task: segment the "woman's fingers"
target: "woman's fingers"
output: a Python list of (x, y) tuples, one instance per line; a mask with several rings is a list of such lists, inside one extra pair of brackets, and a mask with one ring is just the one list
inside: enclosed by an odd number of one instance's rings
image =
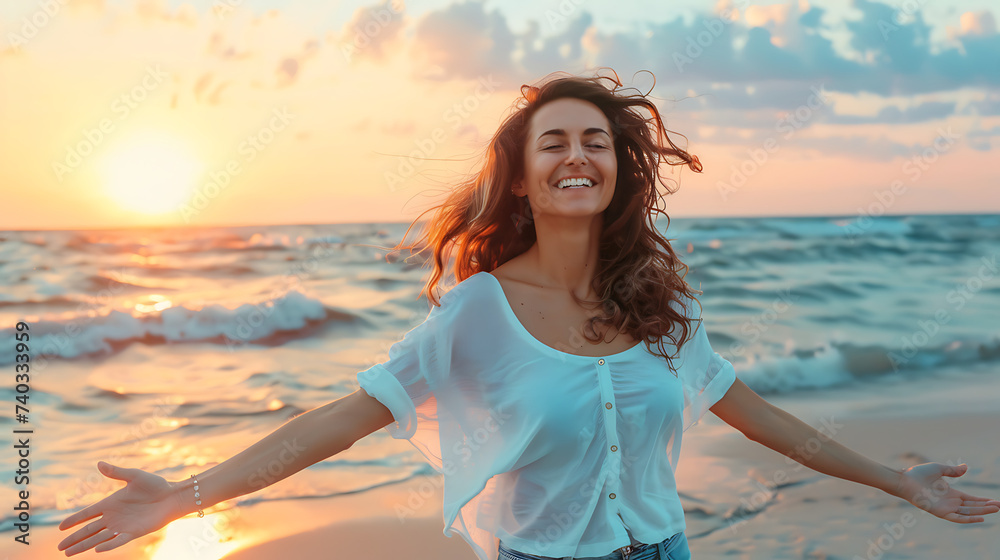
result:
[(132, 481), (141, 470), (140, 469), (119, 467), (103, 461), (98, 462), (98, 470), (107, 477), (128, 482)]
[(985, 518), (971, 515), (965, 515), (957, 513), (952, 512), (944, 516), (944, 519), (958, 523), (974, 523), (983, 522)]
[(114, 549), (127, 543), (130, 539), (123, 533), (115, 536), (111, 539), (100, 544), (95, 548), (95, 552), (103, 552)]
[(1000, 510), (1000, 506), (996, 505), (980, 505), (987, 502), (983, 502), (972, 500), (963, 500), (963, 505), (956, 508), (956, 511), (945, 514), (942, 518), (957, 523), (977, 523), (985, 521), (983, 515), (993, 514)]
[(968, 502), (973, 502), (977, 505), (984, 504), (982, 505), (987, 505), (991, 504), (995, 505), (1000, 506), (1000, 500), (997, 500), (988, 498), (972, 496), (963, 492), (959, 492), (962, 499)]
[(106, 528), (104, 528), (94, 535), (93, 535), (66, 549), (66, 555), (71, 556), (90, 549), (91, 548), (115, 537), (114, 532)]
[(61, 541), (58, 546), (58, 550), (62, 550), (80, 541), (95, 534), (104, 528), (103, 518), (84, 526), (72, 534)]
[(998, 510), (998, 506), (963, 506), (959, 508), (959, 512), (966, 514), (973, 515), (980, 515), (996, 513)]
[(98, 507), (99, 502), (89, 506), (78, 512), (69, 516), (61, 522), (58, 526), (60, 530), (65, 530), (71, 528), (79, 523), (93, 518), (98, 516), (102, 513)]
[[(79, 523), (100, 515), (104, 503), (107, 498), (105, 498), (64, 519), (58, 526), (60, 530), (65, 530), (71, 528)], [(132, 480), (134, 477), (133, 469), (125, 469), (100, 461), (98, 464), (98, 468), (101, 473), (110, 478), (122, 480)]]

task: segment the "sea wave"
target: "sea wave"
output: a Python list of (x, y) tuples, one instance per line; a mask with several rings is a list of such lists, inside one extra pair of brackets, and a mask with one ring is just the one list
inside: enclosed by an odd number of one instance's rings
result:
[[(232, 309), (216, 304), (196, 309), (181, 306), (139, 316), (117, 310), (95, 317), (84, 314), (32, 324), (32, 351), (35, 358), (62, 358), (69, 359), (114, 353), (131, 343), (160, 344), (193, 342), (217, 344), (232, 348), (247, 344), (273, 346), (311, 336), (329, 322), (346, 322), (356, 319), (355, 315), (325, 306), (322, 302), (296, 291), (291, 291), (281, 297), (257, 304), (244, 304)], [(0, 364), (14, 363), (13, 353), (5, 351), (0, 354)]]

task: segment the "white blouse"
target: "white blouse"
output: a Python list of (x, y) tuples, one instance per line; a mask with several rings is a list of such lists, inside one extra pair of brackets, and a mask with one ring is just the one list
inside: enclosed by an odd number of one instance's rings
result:
[[(444, 535), (461, 534), (481, 560), (498, 560), (498, 539), (519, 552), (552, 557), (588, 557), (605, 555), (629, 544), (659, 542), (686, 529), (674, 477), (683, 432), (693, 425), (724, 395), (736, 379), (732, 364), (712, 350), (702, 321), (673, 361), (677, 377), (668, 368), (665, 358), (649, 353), (643, 341), (625, 351), (601, 357), (581, 356), (560, 351), (535, 339), (514, 314), (496, 277), (485, 271), (470, 276), (443, 295), (424, 320), (388, 349), (388, 360), (357, 374), (359, 386), (389, 409), (396, 421), (384, 427), (393, 438), (409, 440), (435, 470), (444, 475)], [(672, 303), (679, 312), (689, 317), (694, 300), (687, 300), (687, 310)], [(668, 355), (674, 356), (675, 346), (662, 337)]]

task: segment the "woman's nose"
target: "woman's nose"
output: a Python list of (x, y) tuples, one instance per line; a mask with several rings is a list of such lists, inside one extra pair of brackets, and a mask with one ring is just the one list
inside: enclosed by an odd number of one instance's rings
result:
[(567, 162), (582, 162), (586, 160), (586, 157), (582, 145), (578, 146), (572, 145), (571, 144), (569, 152), (567, 156)]

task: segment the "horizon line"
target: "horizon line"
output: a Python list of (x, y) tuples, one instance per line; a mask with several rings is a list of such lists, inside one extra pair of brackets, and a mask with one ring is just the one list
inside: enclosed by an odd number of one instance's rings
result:
[[(208, 229), (266, 227), (313, 226), (358, 225), (386, 225), (413, 224), (414, 220), (403, 220), (401, 221), (329, 222), (319, 223), (271, 223), (192, 225), (172, 225), (124, 226), (107, 228), (87, 227), (12, 229), (0, 230), (0, 233), (32, 232), (79, 231), (160, 230), (165, 229)], [(712, 219), (724, 220), (735, 219), (797, 219), (814, 218), (837, 219), (859, 219), (866, 216), (871, 219), (894, 218), (917, 216), (1000, 216), (1000, 211), (992, 212), (957, 212), (943, 213), (921, 212), (901, 214), (884, 214), (877, 216), (854, 214), (838, 214), (834, 215), (818, 214), (808, 214), (794, 215), (790, 214), (760, 215), (737, 215), (717, 216), (708, 215), (686, 216), (671, 216), (669, 220)], [(426, 219), (414, 223), (425, 223)], [(659, 212), (656, 219), (661, 219)]]

